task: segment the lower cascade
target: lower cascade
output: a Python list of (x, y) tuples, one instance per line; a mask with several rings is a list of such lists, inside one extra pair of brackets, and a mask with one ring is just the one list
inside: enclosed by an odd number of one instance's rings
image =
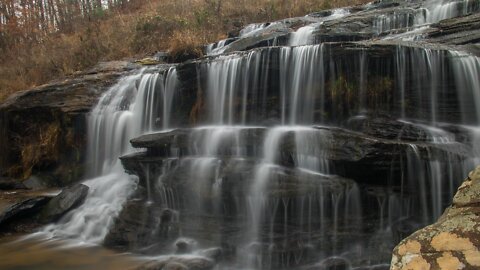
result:
[[(144, 269), (247, 270), (302, 269), (389, 269), (394, 247), (403, 239), (418, 229), (436, 221), (449, 205), (466, 172), (480, 162), (480, 60), (477, 43), (468, 44), (463, 40), (457, 44), (429, 44), (441, 34), (432, 31), (445, 19), (478, 20), (479, 2), (457, 0), (443, 3), (409, 1), (406, 8), (394, 12), (397, 1), (378, 1), (356, 8), (337, 9), (304, 17), (294, 31), (281, 28), (290, 20), (248, 25), (235, 37), (205, 47), (207, 56), (176, 64), (161, 64), (138, 68), (119, 78), (101, 97), (86, 117), (87, 143), (84, 185), (89, 187), (88, 195), (82, 205), (33, 234), (44, 239), (61, 239), (73, 244), (97, 245), (138, 255), (151, 261)], [(356, 11), (367, 14), (360, 23), (370, 26), (370, 36), (360, 30), (352, 40), (342, 40), (344, 33), (330, 33), (337, 23), (356, 19)], [(395, 270), (408, 263), (397, 247), (395, 254)], [(251, 40), (273, 36), (240, 50), (233, 50), (237, 45)]]

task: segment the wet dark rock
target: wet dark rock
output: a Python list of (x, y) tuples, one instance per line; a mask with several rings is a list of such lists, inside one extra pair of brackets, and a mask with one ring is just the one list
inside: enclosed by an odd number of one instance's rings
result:
[(40, 220), (45, 223), (55, 221), (59, 219), (68, 212), (80, 206), (85, 200), (88, 194), (89, 187), (82, 184), (79, 184), (63, 189), (61, 193), (50, 200), (45, 206), (40, 214)]
[[(178, 227), (178, 217), (175, 211), (151, 204), (145, 201), (138, 200), (134, 200), (126, 203), (118, 217), (117, 217), (113, 226), (107, 235), (104, 242), (105, 246), (119, 250), (133, 250), (145, 254), (157, 254), (161, 251), (165, 251), (169, 252), (179, 234)], [(169, 220), (166, 220), (165, 216), (166, 211), (172, 213), (172, 216), (169, 215)]]

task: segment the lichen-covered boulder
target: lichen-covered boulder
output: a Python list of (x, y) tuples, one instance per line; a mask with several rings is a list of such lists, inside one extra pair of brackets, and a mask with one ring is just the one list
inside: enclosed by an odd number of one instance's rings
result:
[(471, 172), (466, 180), (458, 190), (454, 197), (452, 206), (447, 209), (437, 222), (418, 231), (405, 239), (394, 249), (391, 266), (391, 270), (461, 270), (480, 269), (480, 166)]

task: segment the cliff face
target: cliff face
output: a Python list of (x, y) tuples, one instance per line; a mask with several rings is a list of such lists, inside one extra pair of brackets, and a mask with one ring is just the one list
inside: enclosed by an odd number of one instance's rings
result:
[(480, 265), (480, 166), (470, 173), (468, 177), (459, 189), (453, 199), (453, 203), (444, 213), (437, 222), (416, 232), (402, 241), (394, 250), (392, 259), (391, 270), (427, 270), (431, 269), (446, 270), (463, 269), (467, 270), (479, 269)]
[(127, 62), (117, 62), (100, 63), (93, 69), (73, 75), (63, 80), (50, 83), (37, 88), (15, 94), (0, 106), (0, 170), (0, 176), (8, 178), (27, 179), (34, 175), (36, 179), (33, 184), (45, 187), (57, 187), (65, 186), (80, 179), (84, 174), (87, 129), (86, 124), (86, 118), (91, 109), (97, 102), (99, 96), (107, 89), (114, 84), (119, 77), (133, 70), (136, 66)]

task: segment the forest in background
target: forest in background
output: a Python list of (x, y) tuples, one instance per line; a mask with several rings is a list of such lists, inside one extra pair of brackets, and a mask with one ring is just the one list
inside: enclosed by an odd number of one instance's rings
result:
[(251, 23), (271, 21), (289, 17), (302, 16), (309, 13), (326, 9), (370, 2), (367, 0), (0, 0), (0, 102), (14, 92), (45, 83), (55, 78), (71, 74), (90, 67), (101, 61), (115, 60), (133, 57), (139, 57), (159, 51), (168, 51), (173, 54), (187, 51), (200, 54), (203, 45), (228, 37), (226, 33)]

